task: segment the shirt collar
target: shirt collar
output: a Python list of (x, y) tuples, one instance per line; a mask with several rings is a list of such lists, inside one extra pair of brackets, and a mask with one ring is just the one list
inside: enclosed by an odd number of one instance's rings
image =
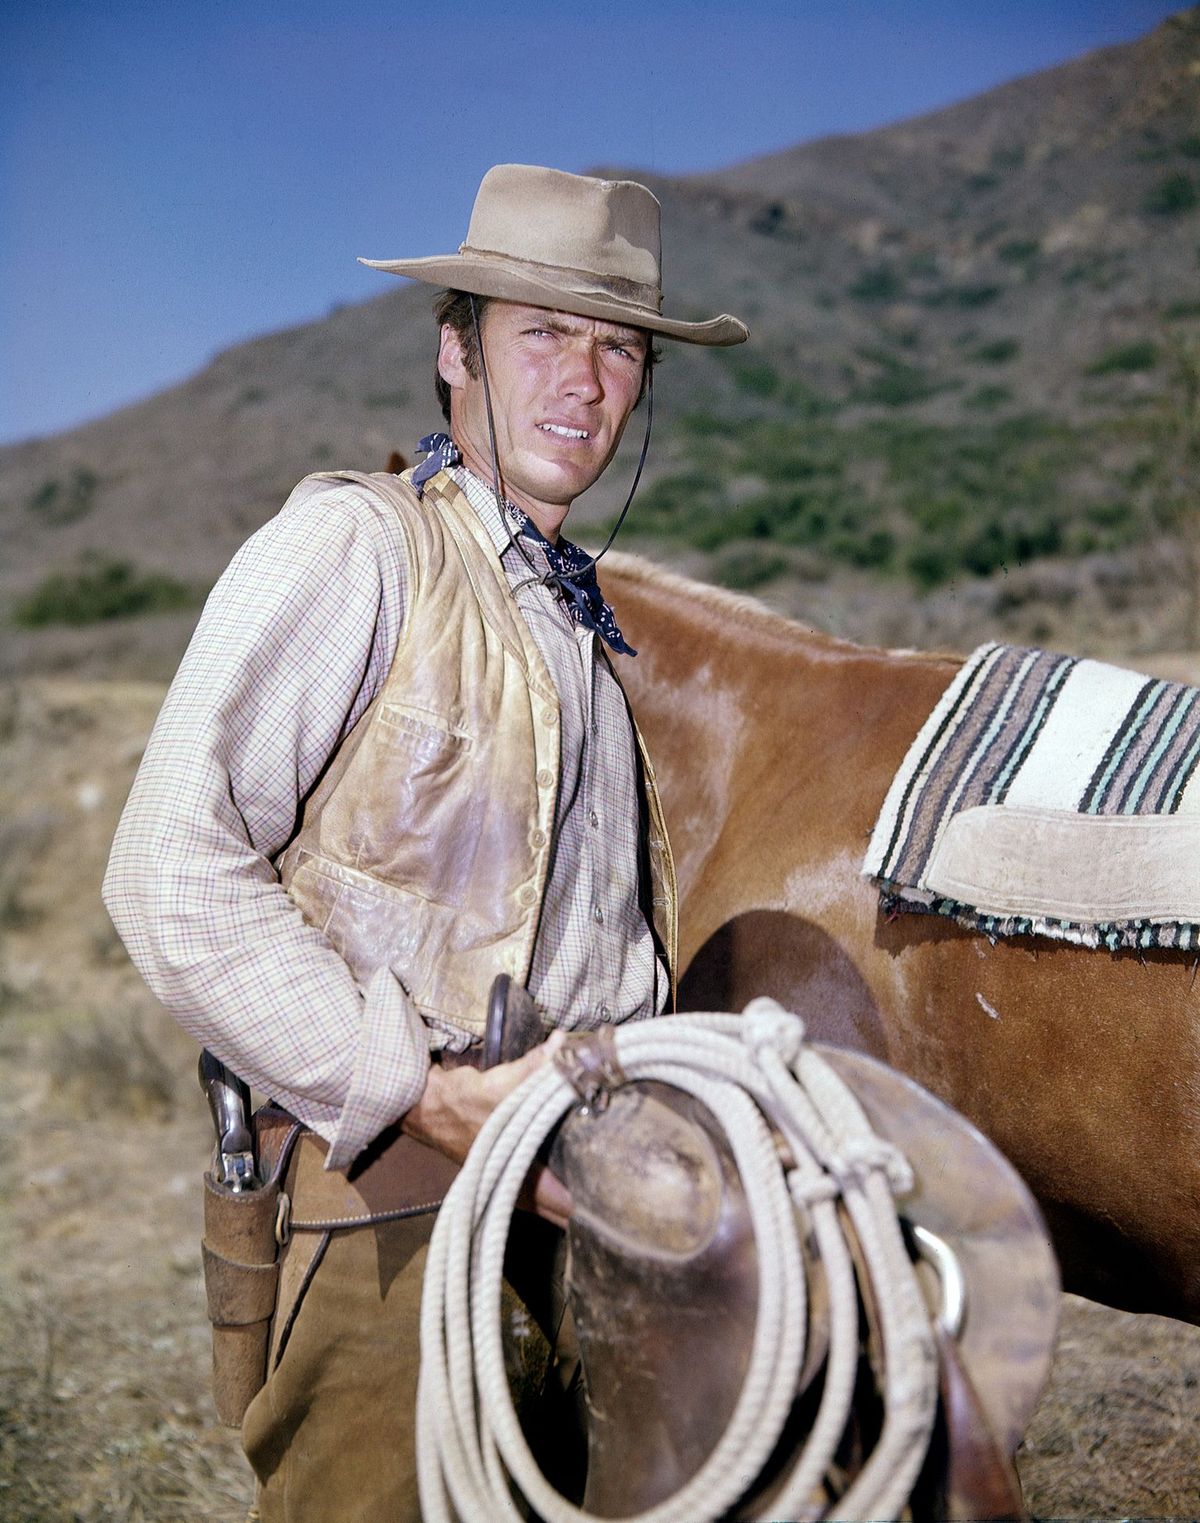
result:
[(417, 446), (427, 457), (414, 471), (411, 478), (419, 496), (427, 480), (444, 469), (465, 496), (488, 534), (499, 557), (503, 557), (520, 533), (531, 549), (536, 549), (547, 568), (551, 579), (557, 583), (572, 621), (592, 630), (617, 652), (636, 656), (636, 651), (625, 642), (610, 606), (603, 597), (590, 556), (562, 535), (553, 543), (547, 540), (523, 511), (505, 499), (502, 507), (497, 493), (465, 465), (452, 439), (442, 432), (423, 436)]

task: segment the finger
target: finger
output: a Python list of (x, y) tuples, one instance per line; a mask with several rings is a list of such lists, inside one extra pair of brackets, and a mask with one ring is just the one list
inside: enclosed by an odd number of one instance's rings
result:
[[(498, 1066), (522, 1078), (535, 1071), (553, 1058), (565, 1043), (567, 1033), (556, 1029), (546, 1040), (516, 1059)], [(498, 1069), (493, 1069), (489, 1071), (493, 1073)]]

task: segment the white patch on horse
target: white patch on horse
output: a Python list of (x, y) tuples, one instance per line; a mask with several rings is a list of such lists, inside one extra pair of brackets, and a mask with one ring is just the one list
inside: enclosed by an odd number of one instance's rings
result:
[[(856, 884), (858, 856), (855, 850), (847, 850), (832, 856), (816, 872), (808, 862), (792, 870), (785, 880), (782, 904), (777, 907), (811, 918), (820, 912), (836, 908), (847, 899), (847, 884)], [(868, 906), (874, 918), (876, 899), (873, 895)]]
[(996, 1020), (1000, 1019), (999, 1013), (985, 998), (981, 993), (977, 992), (976, 997), (978, 1003), (988, 1016)]
[(522, 1340), (531, 1336), (533, 1330), (531, 1318), (525, 1308), (521, 1307), (512, 1309), (510, 1320), (510, 1330), (515, 1340)]

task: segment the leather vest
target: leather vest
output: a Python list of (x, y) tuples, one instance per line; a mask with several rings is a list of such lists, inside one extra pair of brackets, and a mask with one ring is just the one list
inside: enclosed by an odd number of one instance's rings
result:
[[(283, 885), (309, 923), (321, 929), (363, 986), (381, 965), (391, 966), (419, 1010), (482, 1036), (489, 986), (500, 971), (527, 982), (547, 876), (559, 781), (559, 700), (550, 675), (514, 599), (488, 533), (448, 473), (439, 472), (418, 496), (406, 477), (342, 472), (308, 477), (296, 491), (310, 493), (350, 481), (394, 510), (404, 537), (411, 582), (403, 626), (386, 682), (336, 753), (305, 805), (298, 833), (277, 863)], [(635, 725), (642, 765), (644, 861), (641, 896), (674, 975), (677, 955), (677, 897), (674, 869), (652, 769)]]

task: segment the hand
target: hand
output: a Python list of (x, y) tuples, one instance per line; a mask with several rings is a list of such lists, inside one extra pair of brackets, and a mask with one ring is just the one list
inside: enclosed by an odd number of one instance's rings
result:
[[(548, 1040), (516, 1060), (482, 1071), (469, 1067), (444, 1068), (432, 1064), (423, 1095), (401, 1119), (401, 1129), (458, 1162), (463, 1162), (475, 1137), (493, 1110), (515, 1087), (552, 1057), (566, 1039), (563, 1032), (554, 1032)], [(546, 1166), (535, 1162), (524, 1184), (518, 1204), (534, 1211), (561, 1228), (565, 1226), (571, 1210), (571, 1198), (565, 1187)]]

